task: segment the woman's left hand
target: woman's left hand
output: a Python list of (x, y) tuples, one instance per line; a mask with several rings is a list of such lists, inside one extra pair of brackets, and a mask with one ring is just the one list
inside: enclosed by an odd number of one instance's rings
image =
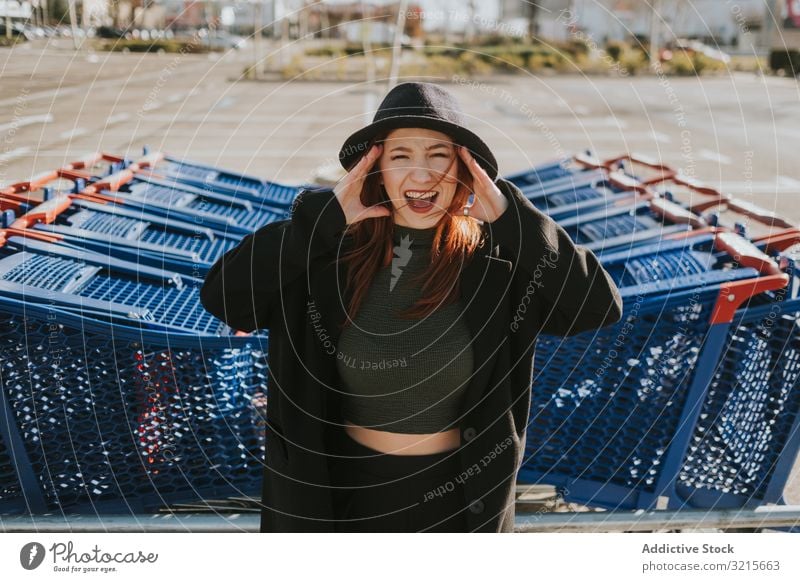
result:
[(465, 147), (458, 145), (458, 151), (473, 177), (473, 183), (474, 201), (472, 205), (466, 206), (469, 210), (470, 217), (489, 223), (494, 222), (508, 207), (509, 201)]

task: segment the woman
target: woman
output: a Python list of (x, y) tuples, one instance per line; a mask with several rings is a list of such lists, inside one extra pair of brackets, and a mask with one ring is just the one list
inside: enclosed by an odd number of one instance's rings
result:
[(304, 190), (295, 200), (291, 219), (264, 226), (220, 259), (208, 274), (200, 296), (206, 309), (241, 331), (269, 328), (267, 459), (263, 492), (262, 531), (512, 531), (514, 515), (514, 479), (524, 451), (530, 401), (533, 349), (538, 332), (569, 335), (619, 321), (622, 304), (617, 288), (591, 252), (575, 245), (558, 225), (531, 205), (513, 184), (497, 176), (497, 163), (486, 143), (467, 128), (457, 102), (449, 92), (431, 83), (402, 83), (387, 93), (372, 123), (348, 137), (339, 154), (347, 175), (332, 189)]

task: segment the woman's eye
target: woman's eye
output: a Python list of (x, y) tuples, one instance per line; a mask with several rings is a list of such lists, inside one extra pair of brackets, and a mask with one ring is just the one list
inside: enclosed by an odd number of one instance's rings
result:
[[(398, 155), (390, 157), (390, 160), (394, 160), (402, 158), (406, 158), (408, 156), (402, 155)], [(447, 158), (449, 157), (447, 154), (443, 153), (438, 153), (433, 155), (433, 157), (443, 157)]]

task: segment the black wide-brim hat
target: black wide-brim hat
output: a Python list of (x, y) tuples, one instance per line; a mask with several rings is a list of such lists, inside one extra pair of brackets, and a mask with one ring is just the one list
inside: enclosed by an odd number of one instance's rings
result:
[(454, 95), (438, 85), (424, 82), (405, 82), (397, 85), (388, 92), (379, 106), (371, 123), (349, 136), (344, 143), (339, 154), (339, 159), (343, 167), (349, 171), (367, 151), (372, 138), (381, 131), (402, 128), (425, 128), (448, 134), (456, 144), (464, 146), (484, 169), (492, 180), (496, 179), (498, 172), (496, 160), (490, 149), (480, 137), (466, 127), (465, 117)]

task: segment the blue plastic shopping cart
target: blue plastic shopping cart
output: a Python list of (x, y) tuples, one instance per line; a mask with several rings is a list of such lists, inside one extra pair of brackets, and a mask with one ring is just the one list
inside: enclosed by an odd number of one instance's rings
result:
[(56, 171), (57, 177), (75, 181), (74, 193), (91, 195), (94, 199), (185, 222), (191, 222), (225, 235), (245, 235), (268, 223), (288, 217), (289, 211), (264, 203), (257, 203), (231, 195), (202, 190), (196, 187), (172, 181), (143, 176), (130, 170), (122, 170), (109, 176), (99, 177), (78, 170), (63, 169)]
[(216, 232), (192, 222), (163, 217), (117, 204), (110, 204), (87, 195), (54, 192), (53, 188), (41, 182), (16, 184), (0, 192), (0, 201), (20, 202), (17, 211), (21, 216), (13, 212), (0, 221), (0, 227), (13, 230), (26, 229), (49, 235), (49, 239), (71, 247), (98, 252), (108, 256), (196, 276), (204, 276), (217, 258), (236, 245), (239, 237)]
[(221, 169), (157, 152), (150, 152), (148, 148), (144, 148), (144, 155), (136, 160), (110, 154), (96, 153), (68, 165), (65, 169), (86, 170), (93, 174), (104, 171), (102, 164), (106, 163), (109, 172), (114, 173), (124, 169), (134, 170), (142, 178), (148, 177), (168, 182), (176, 182), (197, 188), (204, 191), (230, 195), (237, 200), (269, 205), (281, 209), (288, 209), (302, 187), (265, 180), (252, 176)]
[[(726, 399), (736, 388), (719, 382), (737, 366), (746, 369), (760, 359), (771, 362), (782, 357), (777, 349), (782, 337), (795, 337), (800, 308), (797, 298), (784, 295), (796, 288), (793, 261), (779, 256), (782, 269), (766, 253), (732, 232), (717, 232), (599, 256), (619, 286), (626, 303), (621, 321), (613, 326), (567, 338), (540, 336), (535, 357), (535, 376), (525, 462), (519, 474), (520, 482), (556, 484), (566, 500), (609, 509), (666, 508), (692, 498), (697, 505), (712, 498), (730, 506), (743, 506), (742, 487), (736, 492), (715, 473), (735, 466), (747, 457), (751, 462), (746, 503), (776, 502), (798, 449), (792, 431), (797, 422), (800, 369), (792, 364), (782, 370), (792, 372), (767, 379), (765, 374), (740, 378), (748, 396), (771, 403), (746, 410), (742, 399)], [(773, 343), (759, 341), (746, 329), (760, 321), (785, 298)], [(767, 435), (758, 432), (774, 421), (779, 410), (781, 429)], [(726, 406), (740, 418), (715, 411)], [(719, 435), (726, 434), (731, 447), (724, 447)], [(751, 353), (742, 361), (742, 351)], [(713, 491), (701, 491), (708, 484)]]
[(95, 513), (154, 512), (167, 503), (241, 495), (257, 495), (260, 490), (264, 453), (264, 416), (266, 371), (265, 336), (238, 333), (205, 311), (198, 298), (201, 280), (32, 239), (0, 232), (0, 359), (3, 363), (0, 396), (0, 508), (4, 513), (85, 512)]

